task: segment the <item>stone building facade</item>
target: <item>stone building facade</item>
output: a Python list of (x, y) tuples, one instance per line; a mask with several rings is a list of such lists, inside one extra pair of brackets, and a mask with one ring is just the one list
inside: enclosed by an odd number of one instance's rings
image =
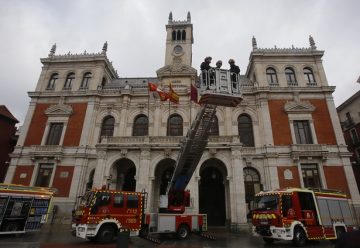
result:
[[(174, 21), (170, 12), (167, 26), (165, 65), (156, 71), (157, 78), (120, 78), (107, 57), (107, 42), (101, 52), (94, 54), (74, 54), (56, 55), (56, 45), (51, 50), (49, 56), (41, 59), (43, 66), (35, 91), (29, 93), (31, 101), (17, 146), (13, 154), (6, 182), (55, 187), (59, 190), (53, 203), (59, 206), (59, 215), (69, 215), (78, 196), (84, 193), (87, 188), (107, 186), (116, 189), (140, 191), (144, 189), (149, 193), (147, 212), (157, 211), (159, 206), (159, 196), (164, 193), (180, 149), (181, 142), (200, 107), (190, 99), (190, 84), (196, 85), (198, 71), (192, 67), (193, 26), (189, 12), (186, 21)], [(328, 84), (321, 60), (324, 52), (316, 48), (314, 40), (310, 36), (310, 46), (306, 48), (258, 48), (255, 37), (252, 41), (253, 47), (245, 74), (240, 76), (243, 100), (237, 108), (218, 107), (208, 144), (188, 186), (191, 193), (191, 205), (186, 211), (207, 213), (209, 224), (218, 226), (246, 224), (249, 211), (253, 206), (254, 194), (260, 191), (286, 187), (318, 187), (339, 189), (348, 193), (353, 204), (360, 205), (360, 199), (332, 96), (335, 88)], [(166, 90), (170, 83), (180, 97), (179, 104), (165, 103), (148, 91), (147, 82), (153, 82)]]
[[(354, 172), (355, 177), (357, 182), (358, 189), (360, 192), (360, 90), (353, 95), (339, 106), (338, 105), (337, 110), (342, 128), (345, 140), (349, 150), (352, 154), (350, 159)], [(358, 81), (360, 83), (360, 77)]]

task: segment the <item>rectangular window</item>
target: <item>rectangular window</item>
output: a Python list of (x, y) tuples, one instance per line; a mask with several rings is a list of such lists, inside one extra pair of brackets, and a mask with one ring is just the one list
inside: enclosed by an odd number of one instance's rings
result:
[(122, 194), (115, 194), (114, 199), (114, 207), (121, 208), (124, 206), (124, 195)]
[(352, 129), (350, 132), (353, 144), (358, 144), (359, 142), (359, 138), (357, 134), (356, 129)]
[(39, 166), (39, 170), (37, 176), (36, 183), (35, 181), (35, 186), (44, 187), (48, 187), (50, 186), (50, 182), (53, 170), (53, 164), (40, 164)]
[(313, 144), (313, 140), (312, 138), (310, 126), (309, 121), (305, 120), (302, 120), (298, 121), (294, 121), (294, 130), (297, 144)]
[(62, 133), (64, 123), (51, 123), (50, 126), (47, 139), (46, 141), (46, 145), (59, 145)]
[(305, 189), (306, 188), (321, 188), (321, 184), (320, 179), (319, 172), (316, 164), (305, 164), (301, 165), (302, 175)]
[(130, 208), (138, 208), (138, 196), (136, 195), (128, 195), (127, 198), (128, 198), (127, 201), (127, 207)]

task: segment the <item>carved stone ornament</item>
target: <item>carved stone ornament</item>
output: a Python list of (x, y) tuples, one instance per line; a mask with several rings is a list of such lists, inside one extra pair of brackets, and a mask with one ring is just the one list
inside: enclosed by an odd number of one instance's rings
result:
[(128, 150), (126, 149), (121, 149), (121, 151), (120, 152), (122, 157), (126, 157), (126, 156), (128, 152)]
[(45, 114), (49, 117), (50, 116), (70, 116), (73, 112), (72, 107), (69, 105), (61, 104), (61, 103), (59, 104), (50, 106), (50, 107), (45, 110)]
[(167, 65), (157, 70), (156, 72), (158, 76), (158, 77), (165, 76), (169, 76), (174, 74), (184, 74), (186, 75), (191, 74), (195, 74), (196, 76), (197, 72), (196, 69), (188, 65), (183, 64), (179, 63), (176, 63), (176, 60), (174, 59), (175, 60), (173, 65)]
[(284, 171), (284, 179), (287, 180), (292, 180), (293, 178), (293, 174), (291, 170), (287, 169), (285, 170)]
[(289, 114), (292, 113), (310, 113), (312, 112), (316, 109), (314, 105), (307, 101), (289, 101), (291, 102), (287, 102), (284, 107), (285, 112)]
[(166, 157), (170, 157), (171, 153), (171, 149), (167, 148), (169, 149), (164, 149), (164, 156)]

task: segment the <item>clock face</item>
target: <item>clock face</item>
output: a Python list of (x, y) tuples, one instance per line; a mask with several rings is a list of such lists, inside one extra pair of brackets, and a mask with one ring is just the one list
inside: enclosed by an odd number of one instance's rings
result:
[(174, 53), (177, 54), (181, 54), (183, 52), (183, 48), (179, 45), (178, 45), (174, 47)]

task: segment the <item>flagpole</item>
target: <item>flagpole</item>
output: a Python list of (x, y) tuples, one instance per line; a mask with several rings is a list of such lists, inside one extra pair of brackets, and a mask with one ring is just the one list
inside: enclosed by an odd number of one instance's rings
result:
[(147, 79), (147, 83), (148, 95), (148, 136), (151, 136), (149, 135), (150, 125), (150, 116), (149, 112), (150, 100), (150, 96), (149, 83), (149, 79)]

